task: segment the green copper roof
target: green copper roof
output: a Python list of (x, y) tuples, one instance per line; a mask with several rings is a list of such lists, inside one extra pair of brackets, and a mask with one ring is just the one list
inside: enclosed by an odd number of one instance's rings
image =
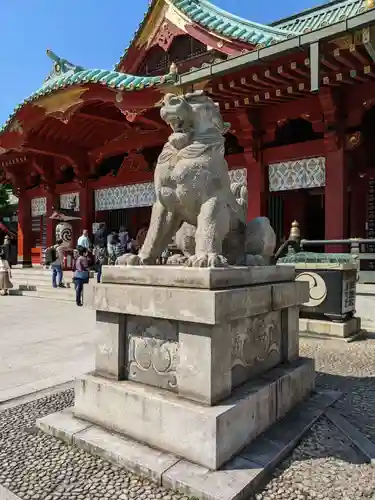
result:
[(231, 14), (213, 5), (208, 0), (172, 0), (174, 6), (195, 22), (205, 28), (222, 36), (255, 45), (260, 44), (267, 46), (273, 43), (284, 40), (288, 37), (289, 32), (281, 29), (252, 22)]
[[(297, 35), (315, 30), (338, 22), (361, 13), (365, 10), (364, 0), (334, 0), (304, 11), (300, 13), (267, 25), (256, 23), (231, 14), (215, 6), (207, 0), (169, 0), (175, 7), (193, 22), (210, 31), (227, 38), (255, 45), (267, 46)], [(146, 13), (131, 41), (130, 46), (141, 30), (156, 1), (152, 0)], [(115, 69), (119, 66), (128, 51), (127, 47)]]
[(163, 76), (137, 76), (118, 72), (113, 70), (93, 69), (85, 69), (80, 66), (76, 66), (64, 59), (60, 58), (50, 51), (47, 51), (47, 55), (53, 60), (54, 64), (53, 69), (41, 87), (27, 98), (15, 108), (5, 124), (0, 129), (0, 134), (7, 128), (20, 108), (27, 104), (52, 93), (55, 91), (75, 85), (95, 83), (120, 91), (129, 91), (140, 90), (175, 81), (176, 75), (170, 74)]
[(326, 253), (304, 252), (299, 252), (294, 254), (289, 254), (282, 258), (278, 259), (277, 263), (280, 264), (318, 264), (316, 263), (323, 264), (355, 264), (356, 262), (355, 258), (351, 254), (337, 253)]
[[(283, 40), (289, 36), (293, 35), (286, 31), (273, 27), (252, 22), (231, 14), (217, 7), (206, 0), (171, 0), (172, 4), (193, 22), (219, 35), (251, 44), (262, 44), (266, 46)], [(143, 27), (156, 1), (152, 0), (144, 16), (128, 46), (124, 51), (119, 61), (115, 66), (115, 70), (119, 66), (126, 55), (129, 48)]]
[(287, 30), (299, 34), (316, 30), (325, 26), (333, 24), (364, 12), (364, 0), (334, 0), (334, 1), (326, 3), (290, 17), (284, 19), (272, 24), (273, 26), (283, 30)]

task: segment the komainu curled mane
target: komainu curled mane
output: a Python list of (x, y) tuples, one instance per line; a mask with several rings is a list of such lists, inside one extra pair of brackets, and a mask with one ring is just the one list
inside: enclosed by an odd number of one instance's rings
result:
[[(231, 264), (243, 265), (256, 264), (265, 264), (274, 251), (275, 235), (267, 218), (258, 218), (246, 225), (247, 195), (238, 196), (238, 187), (230, 184), (227, 162), (224, 157), (224, 134), (228, 131), (229, 125), (223, 122), (218, 105), (202, 92), (195, 92), (181, 96), (170, 94), (166, 95), (161, 110), (161, 118), (172, 128), (172, 132), (159, 157), (154, 175), (156, 201), (153, 207), (149, 229), (144, 244), (137, 255), (125, 255), (118, 260), (118, 264), (138, 265), (154, 263), (176, 234), (176, 242), (184, 255), (171, 258), (169, 264), (182, 264), (195, 267), (219, 267)], [(250, 242), (248, 227), (253, 236)]]

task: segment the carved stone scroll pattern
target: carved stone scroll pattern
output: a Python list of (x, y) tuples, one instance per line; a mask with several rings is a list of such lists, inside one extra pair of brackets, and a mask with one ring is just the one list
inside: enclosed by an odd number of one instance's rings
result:
[(46, 214), (47, 212), (47, 198), (45, 197), (37, 197), (31, 199), (31, 216), (33, 217), (42, 216)]
[(239, 320), (232, 322), (231, 326), (232, 334), (232, 386), (235, 387), (248, 380), (268, 370), (278, 364), (281, 360), (281, 315), (280, 311), (273, 311), (273, 312)]
[(315, 157), (298, 160), (290, 161), (269, 165), (269, 190), (272, 192), (292, 190), (299, 189), (308, 189), (325, 186), (325, 157)]
[(128, 317), (127, 324), (128, 354), (127, 371), (129, 380), (177, 392), (177, 379), (176, 372), (179, 356), (179, 349), (177, 324), (167, 320), (144, 317)]

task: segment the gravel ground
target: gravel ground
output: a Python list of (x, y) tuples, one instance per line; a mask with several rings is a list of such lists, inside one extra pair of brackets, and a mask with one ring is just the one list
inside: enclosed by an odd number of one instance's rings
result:
[(115, 500), (142, 499), (182, 500), (187, 498), (182, 495), (171, 492), (148, 481), (109, 464), (102, 460), (63, 443), (35, 429), (34, 424), (36, 419), (72, 405), (74, 398), (73, 390), (69, 390), (0, 412), (0, 484), (25, 500), (99, 500), (108, 499)]
[[(273, 475), (272, 479), (263, 490), (256, 495), (256, 500), (332, 500), (336, 499), (345, 500), (375, 499), (375, 467), (365, 463), (364, 457), (336, 427), (324, 418), (319, 420), (291, 455)], [(301, 341), (301, 355), (316, 358), (317, 386), (341, 390), (344, 395), (333, 407), (339, 411), (358, 429), (375, 443), (375, 386), (373, 378), (375, 374), (375, 339), (347, 344), (341, 341), (319, 341), (310, 339)]]
[[(72, 389), (21, 405), (0, 411), (0, 484), (26, 500), (60, 500), (144, 499), (181, 500), (186, 498), (109, 464), (84, 452), (67, 445), (34, 429), (34, 423), (37, 418), (62, 409), (73, 404), (74, 395)], [(375, 468), (365, 463), (364, 457), (330, 422), (323, 418), (311, 430), (292, 454), (273, 475), (266, 487), (256, 495), (256, 500), (346, 500), (375, 499)], [(339, 389), (346, 395), (334, 406), (359, 429), (375, 442), (375, 388), (370, 378), (375, 372), (375, 339), (349, 344), (338, 341), (318, 341), (311, 339), (301, 342), (301, 354), (317, 359), (318, 386)]]

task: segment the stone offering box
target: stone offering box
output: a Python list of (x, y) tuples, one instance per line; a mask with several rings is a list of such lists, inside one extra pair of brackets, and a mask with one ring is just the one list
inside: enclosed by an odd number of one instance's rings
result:
[(291, 265), (295, 268), (296, 280), (301, 282), (305, 280), (309, 285), (309, 300), (302, 304), (300, 311), (300, 332), (346, 338), (358, 334), (361, 329), (360, 318), (354, 317), (356, 302), (356, 288), (358, 268), (358, 263), (350, 254), (322, 254), (310, 252), (301, 252), (293, 255), (289, 255), (279, 260), (277, 264)]
[[(299, 358), (299, 305), (308, 300), (308, 284), (294, 281), (294, 269), (289, 267), (267, 267), (202, 269), (164, 266), (122, 267), (103, 267), (102, 284), (87, 285), (84, 304), (96, 310), (98, 336), (95, 372), (81, 377), (76, 382), (74, 416), (127, 437), (173, 456), (175, 461), (185, 460), (212, 471), (220, 468), (256, 437), (281, 418), (294, 406), (309, 396), (315, 385), (314, 360)], [(79, 447), (83, 440), (79, 432), (75, 432), (74, 441)]]

